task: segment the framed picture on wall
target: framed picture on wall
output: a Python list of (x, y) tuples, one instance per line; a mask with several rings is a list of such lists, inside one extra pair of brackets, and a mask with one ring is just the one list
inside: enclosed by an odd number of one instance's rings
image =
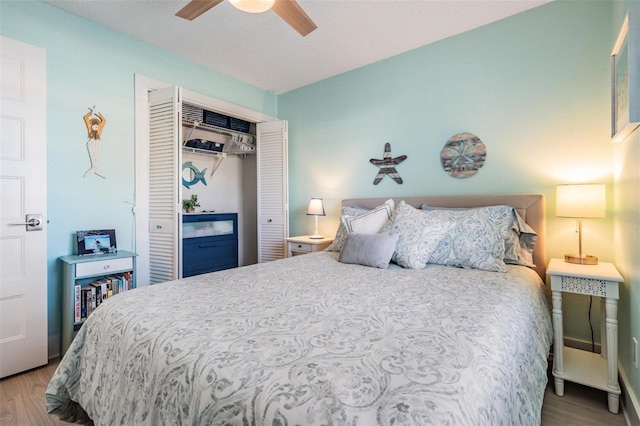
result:
[(640, 126), (640, 4), (633, 4), (628, 10), (612, 52), (611, 59), (611, 70), (612, 128), (611, 132), (612, 142), (621, 142)]

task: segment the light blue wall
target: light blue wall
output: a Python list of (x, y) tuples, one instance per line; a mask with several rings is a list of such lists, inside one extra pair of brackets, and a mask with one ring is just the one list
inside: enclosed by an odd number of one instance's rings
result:
[[(615, 220), (614, 235), (616, 264), (625, 281), (620, 288), (619, 315), (619, 358), (622, 372), (630, 382), (635, 398), (636, 405), (640, 400), (640, 369), (633, 366), (632, 357), (631, 340), (634, 336), (640, 343), (640, 130), (636, 130), (627, 140), (614, 146), (614, 160), (613, 165), (615, 184), (615, 202), (613, 211)], [(634, 3), (640, 5), (639, 1), (631, 2), (614, 2), (612, 31), (610, 45), (613, 46), (616, 40), (628, 6)], [(640, 417), (640, 404), (636, 408)]]
[[(119, 248), (132, 250), (134, 218), (129, 203), (134, 201), (134, 73), (185, 87), (191, 90), (271, 115), (277, 115), (277, 99), (275, 95), (181, 59), (173, 55), (36, 1), (1, 1), (0, 6), (0, 32), (4, 36), (45, 48), (47, 52), (47, 79), (48, 221), (48, 285), (49, 335), (54, 337), (60, 334), (60, 286), (56, 258), (73, 252), (73, 232), (79, 229), (116, 228)], [(106, 173), (106, 180), (93, 176), (82, 178), (90, 163), (86, 148), (87, 135), (82, 116), (95, 104), (108, 120), (102, 135), (101, 169)]]
[[(606, 2), (555, 2), (496, 23), (279, 96), (279, 117), (289, 120), (290, 210), (291, 234), (308, 233), (313, 225), (303, 212), (310, 196), (324, 196), (329, 217), (321, 219), (321, 230), (326, 233), (334, 232), (338, 222), (340, 199), (347, 197), (402, 195), (534, 192), (546, 194), (549, 209), (550, 254), (557, 256), (577, 245), (571, 220), (554, 218), (554, 186), (559, 183), (593, 181), (612, 184), (610, 161), (609, 128), (609, 94), (610, 4)], [(448, 138), (459, 132), (473, 132), (487, 145), (487, 161), (479, 173), (470, 179), (452, 179), (440, 168), (440, 152)], [(371, 183), (378, 169), (369, 163), (369, 158), (382, 158), (384, 142), (391, 142), (393, 156), (406, 154), (409, 158), (397, 168), (404, 181), (403, 186), (385, 178), (377, 187)], [(612, 259), (613, 250), (610, 239), (612, 225), (606, 221), (594, 221), (584, 228), (586, 249), (597, 248), (600, 257)]]

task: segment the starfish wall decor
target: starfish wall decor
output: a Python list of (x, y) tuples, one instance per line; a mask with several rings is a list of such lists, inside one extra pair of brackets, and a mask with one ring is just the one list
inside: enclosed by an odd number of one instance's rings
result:
[(385, 175), (389, 176), (399, 184), (403, 184), (403, 181), (396, 169), (395, 166), (407, 159), (407, 155), (403, 155), (393, 158), (391, 156), (391, 151), (390, 143), (385, 144), (383, 159), (370, 159), (370, 162), (378, 167), (379, 171), (372, 184), (377, 185), (383, 179)]

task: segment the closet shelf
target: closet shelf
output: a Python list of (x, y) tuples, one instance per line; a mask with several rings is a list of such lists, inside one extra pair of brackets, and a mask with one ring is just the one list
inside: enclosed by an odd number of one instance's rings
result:
[(184, 126), (193, 128), (197, 128), (201, 130), (209, 131), (220, 134), (228, 136), (240, 135), (241, 136), (248, 137), (250, 142), (253, 142), (254, 138), (252, 134), (212, 125), (202, 122), (185, 118), (183, 118), (182, 122)]
[[(212, 132), (226, 136), (230, 139), (224, 143), (223, 152), (229, 155), (236, 155), (255, 154), (256, 150), (255, 140), (255, 136), (251, 134), (220, 127), (193, 120), (187, 118), (183, 118), (183, 126), (185, 129), (184, 141), (192, 139), (205, 139), (200, 132)], [(208, 151), (195, 148), (192, 152), (205, 153), (209, 154)], [(190, 150), (194, 148), (188, 147)], [(196, 134), (194, 136), (194, 130)]]
[(200, 154), (217, 157), (224, 158), (228, 155), (224, 152), (219, 152), (206, 150), (195, 148), (183, 146), (183, 152), (187, 152)]

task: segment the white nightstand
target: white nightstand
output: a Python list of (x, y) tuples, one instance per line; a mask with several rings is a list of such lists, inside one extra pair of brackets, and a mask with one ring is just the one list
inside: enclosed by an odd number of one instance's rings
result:
[[(560, 259), (551, 259), (546, 272), (551, 278), (553, 309), (554, 345), (554, 363), (553, 372), (556, 394), (562, 397), (564, 393), (564, 380), (582, 384), (608, 392), (608, 407), (610, 412), (618, 414), (620, 392), (617, 363), (618, 353), (618, 332), (617, 307), (619, 295), (618, 286), (623, 279), (615, 267), (609, 263), (600, 263), (596, 265), (583, 265), (567, 263)], [(564, 347), (563, 335), (562, 297), (563, 292), (600, 296), (602, 317), (601, 326), (601, 355), (577, 349)]]
[(287, 256), (291, 258), (294, 254), (307, 254), (309, 253), (323, 250), (333, 242), (333, 238), (313, 239), (309, 238), (309, 236), (298, 236), (294, 237), (285, 238), (287, 246)]

